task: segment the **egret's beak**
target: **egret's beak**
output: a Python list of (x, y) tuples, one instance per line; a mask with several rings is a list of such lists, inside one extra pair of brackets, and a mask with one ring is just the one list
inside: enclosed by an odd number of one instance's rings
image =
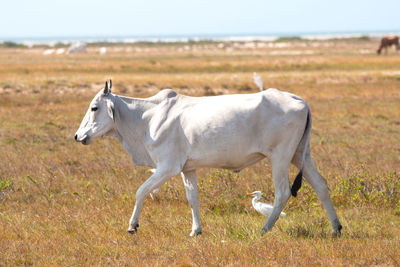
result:
[(253, 193), (247, 193), (248, 196), (253, 196)]

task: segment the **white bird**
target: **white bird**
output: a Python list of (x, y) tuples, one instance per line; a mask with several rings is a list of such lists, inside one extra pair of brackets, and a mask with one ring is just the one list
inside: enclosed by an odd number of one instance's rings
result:
[[(254, 191), (256, 192), (248, 193), (247, 194), (247, 195), (255, 197), (252, 200), (252, 204), (255, 210), (262, 214), (263, 216), (267, 217), (272, 213), (273, 207), (272, 205), (265, 203), (259, 202), (257, 201), (261, 199), (261, 194), (263, 194), (259, 191)], [(280, 216), (285, 217), (286, 217), (286, 215), (283, 211), (282, 213), (281, 211)]]
[(263, 91), (263, 82), (260, 76), (255, 72), (253, 74), (253, 78), (254, 82), (258, 87), (260, 91)]

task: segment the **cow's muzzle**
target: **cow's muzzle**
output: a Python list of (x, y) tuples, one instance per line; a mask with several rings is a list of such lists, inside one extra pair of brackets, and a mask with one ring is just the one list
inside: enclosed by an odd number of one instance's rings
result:
[(86, 134), (83, 138), (79, 139), (78, 140), (78, 136), (79, 135), (75, 134), (75, 141), (80, 142), (84, 145), (88, 145), (90, 142), (90, 137), (87, 135)]

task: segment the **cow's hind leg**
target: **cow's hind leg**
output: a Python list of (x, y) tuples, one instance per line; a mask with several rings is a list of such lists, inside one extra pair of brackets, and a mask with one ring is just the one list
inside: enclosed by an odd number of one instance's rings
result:
[(153, 175), (144, 182), (136, 192), (136, 201), (133, 213), (130, 220), (129, 224), (128, 233), (132, 234), (136, 233), (139, 226), (139, 218), (140, 214), (143, 204), (145, 198), (151, 191), (160, 186), (166, 181), (173, 176), (179, 174), (180, 170), (168, 168), (158, 168)]
[(309, 152), (309, 150), (306, 154), (303, 173), (305, 178), (310, 184), (315, 191), (318, 197), (321, 201), (327, 213), (331, 223), (335, 236), (339, 236), (341, 233), (342, 226), (339, 220), (331, 200), (327, 183), (326, 179), (319, 173), (315, 165)]
[(192, 215), (193, 219), (192, 230), (189, 236), (193, 236), (198, 235), (202, 233), (202, 231), (200, 223), (199, 212), (198, 193), (197, 178), (195, 169), (191, 171), (186, 171), (181, 173), (186, 192), (186, 195), (190, 206), (192, 210)]
[(272, 173), (275, 192), (275, 196), (272, 213), (271, 213), (263, 227), (262, 230), (263, 233), (271, 230), (290, 197), (291, 193), (290, 188), (289, 174), (289, 170), (290, 160), (286, 158), (288, 156), (283, 155), (285, 153), (278, 153), (282, 155), (276, 155), (271, 158), (272, 168)]

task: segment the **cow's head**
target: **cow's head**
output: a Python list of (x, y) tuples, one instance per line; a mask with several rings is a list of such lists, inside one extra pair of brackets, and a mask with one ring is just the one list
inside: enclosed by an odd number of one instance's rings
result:
[(75, 135), (75, 140), (85, 145), (89, 144), (93, 138), (105, 135), (113, 129), (114, 125), (114, 105), (113, 100), (114, 96), (111, 92), (112, 82), (111, 80), (105, 83), (105, 87), (94, 97), (89, 106), (88, 110), (81, 123), (80, 126)]

